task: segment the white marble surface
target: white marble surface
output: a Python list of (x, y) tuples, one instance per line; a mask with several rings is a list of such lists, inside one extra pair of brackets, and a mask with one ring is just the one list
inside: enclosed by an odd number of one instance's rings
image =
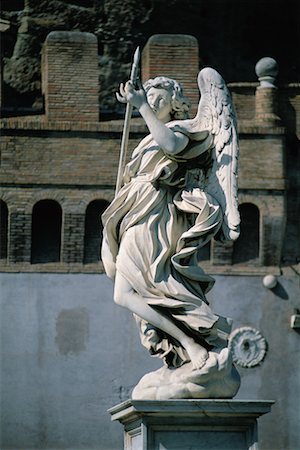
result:
[[(227, 351), (222, 351), (226, 346), (231, 327), (231, 321), (217, 314), (210, 308), (206, 295), (213, 287), (214, 279), (199, 266), (198, 256), (199, 250), (214, 238), (225, 242), (238, 239), (240, 220), (237, 201), (237, 163), (239, 151), (236, 119), (230, 93), (221, 75), (212, 68), (203, 68), (198, 75), (198, 84), (201, 95), (197, 115), (192, 119), (187, 118), (188, 103), (185, 98), (181, 87), (175, 80), (165, 77), (157, 77), (146, 82), (143, 87), (130, 81), (120, 85), (120, 91), (117, 95), (118, 100), (138, 109), (150, 132), (133, 151), (131, 159), (125, 167), (122, 187), (102, 216), (103, 226), (102, 260), (107, 275), (115, 281), (114, 302), (132, 311), (138, 324), (142, 344), (147, 348), (152, 356), (160, 357), (167, 367), (156, 373), (148, 374), (135, 389), (134, 397), (152, 399), (166, 398), (233, 397), (237, 392), (239, 381)], [(173, 369), (178, 370), (174, 378)]]
[(179, 400), (157, 401), (143, 401), (129, 400), (113, 407), (109, 411), (112, 416), (112, 420), (118, 420), (124, 425), (125, 443), (125, 450), (136, 450), (139, 444), (138, 450), (249, 450), (258, 450), (257, 418), (269, 412), (273, 401), (263, 401), (211, 400)]
[(278, 75), (279, 69), (277, 61), (270, 57), (262, 57), (257, 63), (255, 67), (255, 71), (258, 78), (260, 82), (260, 84), (259, 88), (276, 88), (275, 83), (277, 75)]
[(205, 366), (197, 370), (193, 370), (190, 363), (185, 364), (175, 370), (164, 366), (156, 371), (146, 374), (134, 389), (132, 393), (132, 399), (136, 400), (140, 399), (157, 400), (197, 398), (231, 398), (235, 396), (240, 386), (240, 377), (232, 362), (232, 357), (227, 347), (220, 352), (209, 351), (209, 357)]

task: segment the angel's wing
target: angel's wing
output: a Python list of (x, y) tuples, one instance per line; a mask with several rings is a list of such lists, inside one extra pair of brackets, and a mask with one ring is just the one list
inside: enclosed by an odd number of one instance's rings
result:
[(239, 150), (238, 143), (237, 125), (233, 106), (230, 94), (226, 85), (223, 79), (218, 72), (211, 68), (203, 68), (198, 75), (198, 83), (201, 95), (198, 111), (196, 118), (198, 122), (199, 130), (207, 130), (213, 137), (212, 157), (213, 162), (207, 178), (206, 191), (217, 199), (223, 211), (224, 217), (222, 228), (221, 240), (234, 240), (238, 238), (240, 220), (238, 208), (237, 191), (237, 167)]

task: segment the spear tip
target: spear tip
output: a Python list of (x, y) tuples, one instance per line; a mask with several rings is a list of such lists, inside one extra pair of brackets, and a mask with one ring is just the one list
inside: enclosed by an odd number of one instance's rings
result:
[(139, 46), (138, 46), (135, 51), (134, 55), (133, 62), (135, 65), (138, 65), (140, 58), (140, 50)]

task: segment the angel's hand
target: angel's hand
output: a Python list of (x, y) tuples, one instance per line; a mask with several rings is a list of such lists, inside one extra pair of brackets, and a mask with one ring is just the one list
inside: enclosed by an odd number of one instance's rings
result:
[(146, 95), (144, 90), (141, 85), (138, 89), (136, 89), (131, 81), (127, 81), (125, 85), (122, 83), (120, 84), (119, 93), (117, 91), (116, 96), (119, 102), (124, 103), (130, 103), (130, 104), (138, 109), (140, 109), (143, 104), (147, 103), (147, 100)]

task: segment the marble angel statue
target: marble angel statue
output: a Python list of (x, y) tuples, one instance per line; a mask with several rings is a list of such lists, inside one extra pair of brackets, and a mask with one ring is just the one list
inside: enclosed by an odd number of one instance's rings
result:
[[(142, 344), (155, 356), (162, 358), (166, 367), (174, 372), (174, 368), (188, 370), (192, 377), (203, 373), (207, 374), (212, 367), (221, 366), (220, 353), (227, 345), (227, 339), (230, 328), (228, 321), (212, 312), (205, 295), (213, 287), (214, 279), (202, 271), (198, 261), (199, 249), (214, 238), (222, 241), (235, 240), (239, 234), (239, 215), (237, 207), (237, 174), (238, 142), (236, 121), (229, 92), (222, 77), (212, 68), (205, 68), (199, 72), (198, 83), (201, 95), (197, 115), (192, 119), (187, 118), (189, 103), (183, 95), (181, 86), (173, 79), (162, 77), (151, 79), (137, 89), (131, 81), (120, 85), (119, 101), (130, 104), (138, 109), (149, 130), (149, 135), (144, 138), (133, 152), (130, 161), (125, 168), (122, 187), (102, 217), (104, 226), (102, 253), (102, 259), (107, 275), (115, 280), (114, 299), (116, 303), (129, 309), (134, 315), (139, 327)], [(176, 398), (220, 396), (218, 391), (203, 393), (179, 393)], [(146, 394), (146, 398), (162, 398), (150, 395)], [(221, 358), (228, 360), (228, 352)]]

